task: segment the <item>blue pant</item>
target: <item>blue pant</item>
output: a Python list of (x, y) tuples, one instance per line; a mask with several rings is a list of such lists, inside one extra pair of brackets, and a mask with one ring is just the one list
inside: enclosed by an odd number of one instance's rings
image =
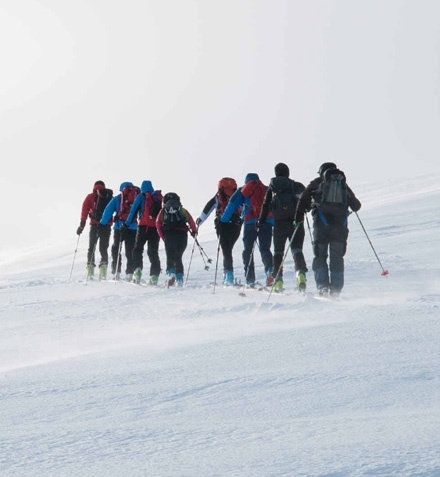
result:
[(252, 223), (253, 224), (244, 224), (243, 229), (243, 243), (244, 247), (242, 255), (243, 262), (246, 280), (248, 282), (254, 282), (255, 280), (254, 251), (256, 246), (258, 246), (266, 274), (268, 273), (272, 273), (273, 265), (273, 256), (271, 250), (270, 251), (272, 240), (272, 225), (268, 223), (262, 224), (257, 231), (256, 224)]

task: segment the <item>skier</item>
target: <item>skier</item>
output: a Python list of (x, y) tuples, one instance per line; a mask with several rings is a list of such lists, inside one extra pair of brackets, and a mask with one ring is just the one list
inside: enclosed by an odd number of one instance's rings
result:
[(241, 211), (238, 207), (232, 214), (228, 222), (223, 223), (219, 220), (227, 205), (230, 198), (237, 189), (237, 185), (235, 179), (227, 177), (223, 177), (218, 183), (217, 192), (213, 198), (208, 201), (196, 222), (197, 227), (201, 226), (213, 211), (215, 211), (215, 220), (214, 220), (216, 232), (219, 239), (219, 246), (221, 247), (223, 256), (223, 283), (228, 286), (234, 284), (233, 254), (232, 254), (233, 248), (240, 235), (242, 223), (240, 216)]
[(273, 282), (273, 258), (271, 249), (273, 218), (270, 211), (265, 222), (259, 228), (257, 225), (257, 220), (261, 212), (261, 209), (267, 188), (259, 178), (258, 174), (254, 173), (248, 173), (245, 179), (245, 184), (241, 187), (232, 195), (225, 210), (220, 218), (220, 222), (224, 224), (230, 221), (232, 216), (239, 206), (242, 208), (243, 229), (243, 244), (244, 246), (242, 256), (245, 273), (246, 285), (250, 288), (255, 288), (255, 277), (254, 250), (257, 240), (266, 275), (266, 285), (271, 286)]
[(295, 214), (298, 199), (305, 188), (303, 184), (289, 178), (290, 171), (288, 166), (283, 163), (278, 163), (275, 167), (275, 176), (271, 180), (265, 196), (260, 216), (258, 222), (259, 226), (265, 223), (269, 211), (272, 212), (274, 218), (273, 237), (274, 248), (273, 265), (273, 275), (275, 279), (274, 292), (281, 292), (283, 289), (283, 269), (282, 264), (286, 241), (289, 241), (296, 271), (297, 285), (298, 290), (305, 291), (306, 287), (306, 276), (307, 268), (302, 249), (305, 235), (303, 223), (295, 227), (293, 221)]
[(111, 221), (107, 221), (100, 226), (99, 222), (106, 206), (111, 199), (113, 194), (111, 189), (106, 189), (104, 181), (98, 180), (94, 184), (92, 193), (88, 194), (85, 198), (82, 205), (80, 219), (80, 224), (77, 230), (77, 234), (81, 235), (86, 225), (87, 218), (90, 217), (89, 245), (87, 255), (87, 275), (88, 279), (93, 278), (95, 266), (95, 251), (99, 240), (99, 251), (101, 258), (99, 266), (99, 279), (106, 279), (108, 262), (108, 252), (111, 230)]
[(152, 183), (148, 180), (144, 180), (141, 185), (141, 193), (136, 197), (127, 219), (123, 225), (128, 229), (136, 218), (138, 224), (133, 251), (133, 263), (134, 269), (133, 282), (140, 283), (142, 276), (144, 247), (147, 242), (147, 253), (150, 263), (150, 274), (149, 285), (157, 285), (158, 279), (161, 269), (161, 265), (158, 251), (160, 239), (156, 226), (156, 218), (161, 208), (162, 196), (160, 190), (154, 190)]
[[(344, 173), (338, 169), (335, 163), (327, 162), (321, 165), (318, 172), (319, 177), (310, 182), (299, 199), (295, 217), (296, 225), (303, 223), (305, 213), (311, 209), (313, 220), (313, 249), (314, 257), (312, 266), (316, 284), (319, 294), (337, 296), (341, 291), (344, 285), (344, 256), (346, 252), (348, 233), (347, 221), (349, 213), (348, 207), (356, 212), (361, 208), (361, 204), (347, 184)], [(326, 263), (329, 256), (329, 265)]]
[(122, 241), (125, 245), (125, 255), (127, 260), (125, 274), (125, 281), (131, 281), (133, 277), (134, 265), (132, 256), (137, 228), (137, 221), (132, 222), (129, 227), (124, 227), (123, 225), (129, 214), (134, 201), (140, 190), (137, 186), (134, 186), (132, 182), (122, 182), (119, 189), (120, 193), (111, 200), (105, 209), (100, 224), (108, 223), (113, 217), (113, 243), (111, 249), (112, 256), (111, 271), (114, 279), (119, 280), (122, 266), (121, 261), (121, 253)]
[(184, 269), (182, 258), (187, 245), (188, 239), (187, 235), (189, 230), (194, 239), (197, 233), (197, 228), (193, 218), (189, 212), (181, 205), (180, 198), (175, 192), (169, 192), (163, 196), (162, 208), (157, 216), (156, 223), (157, 231), (161, 239), (164, 241), (167, 265), (166, 272), (169, 278), (167, 282), (167, 286), (171, 286), (175, 284), (183, 287)]

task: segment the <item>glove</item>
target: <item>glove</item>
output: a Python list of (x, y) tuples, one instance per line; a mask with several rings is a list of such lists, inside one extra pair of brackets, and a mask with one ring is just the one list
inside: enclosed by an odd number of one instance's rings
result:
[(202, 220), (200, 218), (200, 217), (196, 219), (196, 225), (199, 226), (201, 224)]
[(302, 221), (294, 221), (293, 224), (295, 228), (297, 228), (301, 226), (302, 225)]
[(121, 230), (125, 230), (124, 231), (128, 229), (129, 227), (125, 222), (121, 224)]
[(192, 229), (190, 232), (191, 236), (195, 239), (197, 236), (197, 230), (193, 231)]
[(258, 228), (262, 225), (266, 223), (266, 219), (264, 218), (259, 218), (257, 221), (257, 226)]
[(85, 227), (86, 223), (86, 221), (82, 220), (80, 221), (80, 225), (77, 229), (77, 235), (81, 235), (81, 234), (83, 231)]

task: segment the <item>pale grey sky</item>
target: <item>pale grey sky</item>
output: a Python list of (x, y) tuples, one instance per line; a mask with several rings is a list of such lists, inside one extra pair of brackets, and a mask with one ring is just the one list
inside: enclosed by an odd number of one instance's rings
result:
[(0, 181), (7, 207), (3, 217), (1, 249), (61, 240), (75, 242), (81, 202), (98, 178), (117, 191), (121, 181), (150, 179), (156, 188), (180, 193), (185, 206), (196, 216), (214, 192), (219, 178), (233, 175), (241, 185), (247, 172), (257, 172), (267, 184), (278, 161), (287, 162), (293, 178), (305, 183), (313, 178), (320, 163), (331, 160), (344, 169), (352, 186), (380, 175), (385, 179), (439, 171), (440, 91), (440, 3), (436, 0), (307, 0), (128, 0), (123, 2), (112, 0), (19, 0), (6, 0), (0, 4), (0, 34), (2, 73), (0, 80), (0, 150), (3, 168)]

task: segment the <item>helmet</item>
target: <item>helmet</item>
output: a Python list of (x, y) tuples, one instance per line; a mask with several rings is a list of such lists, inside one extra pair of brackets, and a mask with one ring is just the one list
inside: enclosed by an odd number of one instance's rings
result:
[(180, 199), (179, 195), (173, 192), (167, 192), (163, 197), (163, 203), (167, 202), (169, 200), (178, 200), (180, 203)]
[(334, 163), (330, 162), (326, 162), (321, 165), (319, 169), (318, 173), (321, 177), (325, 172), (326, 170), (331, 169), (337, 168), (337, 165)]

